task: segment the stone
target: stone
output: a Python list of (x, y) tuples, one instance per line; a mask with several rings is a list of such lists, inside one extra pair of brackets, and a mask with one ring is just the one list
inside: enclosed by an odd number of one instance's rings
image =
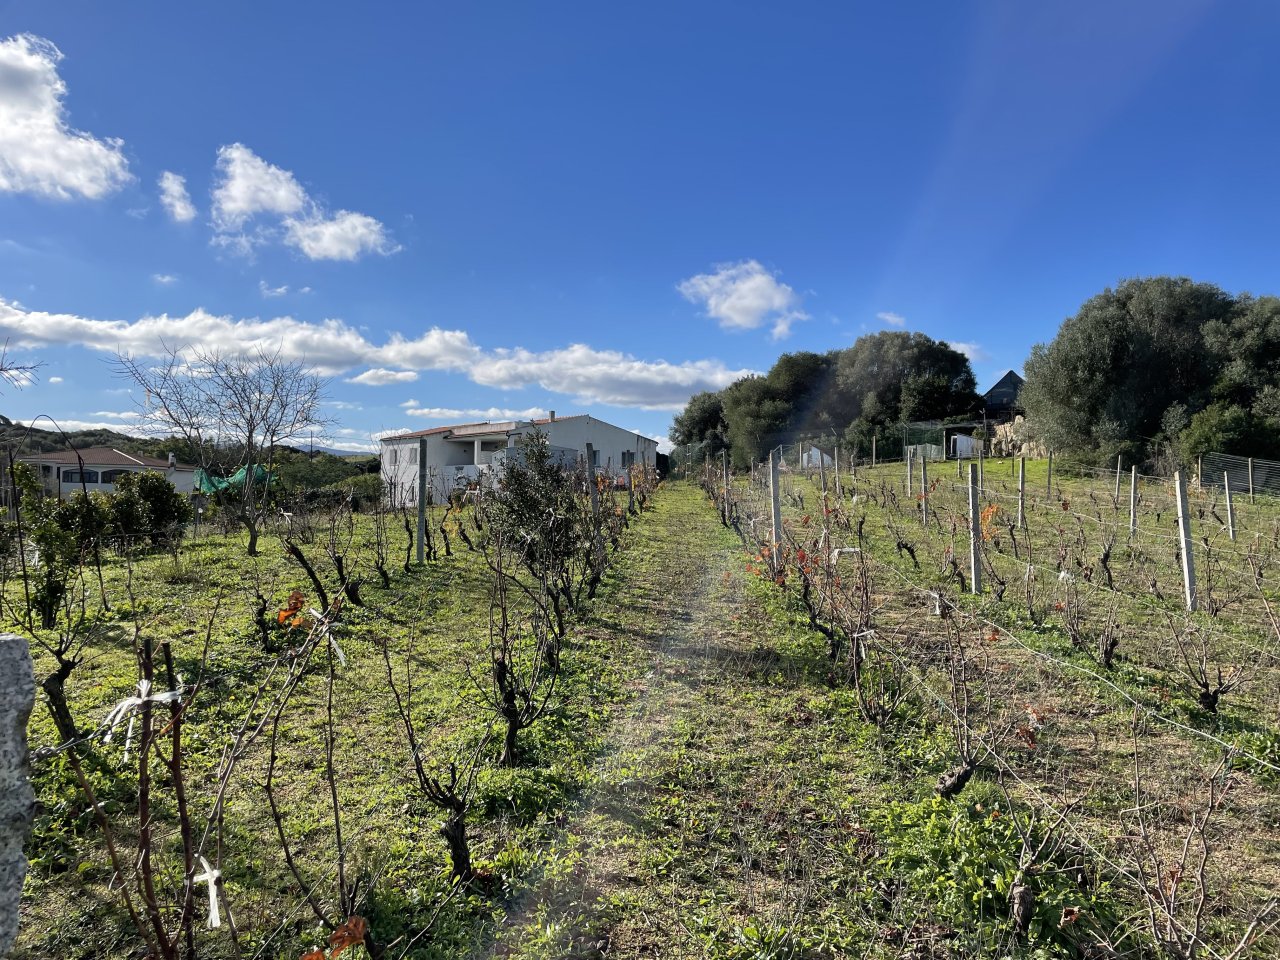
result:
[(35, 796), (30, 782), (27, 737), (27, 723), (35, 698), (35, 681), (28, 644), (24, 638), (11, 634), (0, 634), (0, 739), (0, 957), (7, 956), (17, 936), (20, 904), (27, 866), (24, 848), (29, 835), (35, 810)]

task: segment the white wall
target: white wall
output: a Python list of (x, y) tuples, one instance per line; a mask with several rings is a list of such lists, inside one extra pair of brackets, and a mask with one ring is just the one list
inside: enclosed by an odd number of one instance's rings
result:
[[(600, 469), (616, 473), (622, 471), (623, 453), (634, 453), (634, 462), (652, 467), (656, 464), (657, 442), (591, 417), (574, 417), (537, 425), (522, 424), (510, 432), (510, 443), (519, 436), (537, 430), (546, 435), (551, 447), (572, 449), (582, 455), (588, 442), (593, 443)], [(390, 502), (395, 505), (416, 505), (418, 477), (417, 451), (420, 437), (401, 439), (386, 439), (381, 442), (382, 473)], [(447, 441), (444, 434), (427, 435), (426, 464), (434, 502), (441, 503), (454, 487), (460, 472), (457, 467), (473, 464), (474, 448), (471, 439), (460, 442)], [(460, 473), (469, 479), (478, 472), (469, 466)]]

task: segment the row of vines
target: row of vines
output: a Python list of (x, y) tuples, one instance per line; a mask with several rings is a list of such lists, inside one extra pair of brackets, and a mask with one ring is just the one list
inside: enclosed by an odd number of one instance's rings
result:
[[(781, 470), (777, 486), (783, 527), (774, 540), (768, 464), (732, 478), (720, 463), (705, 463), (700, 483), (748, 550), (748, 569), (770, 583), (826, 646), (828, 684), (849, 691), (863, 720), (885, 744), (946, 730), (945, 755), (913, 772), (929, 779), (937, 813), (956, 835), (977, 819), (991, 844), (998, 833), (1010, 855), (1008, 869), (994, 869), (978, 850), (935, 864), (897, 863), (952, 922), (942, 955), (1036, 954), (1069, 956), (1258, 958), (1280, 952), (1280, 796), (1280, 624), (1276, 616), (1280, 547), (1280, 505), (1238, 498), (1229, 524), (1222, 490), (1193, 488), (1191, 502), (1201, 609), (1189, 614), (1183, 600), (1174, 490), (1168, 481), (1137, 477), (1135, 527), (1131, 530), (1129, 485), (1108, 474), (1032, 464), (1020, 496), (1016, 461), (985, 461), (972, 517), (968, 483), (951, 475), (952, 463), (929, 464), (924, 476), (900, 463), (835, 471), (833, 463)], [(982, 589), (974, 593), (970, 552), (980, 565)]]

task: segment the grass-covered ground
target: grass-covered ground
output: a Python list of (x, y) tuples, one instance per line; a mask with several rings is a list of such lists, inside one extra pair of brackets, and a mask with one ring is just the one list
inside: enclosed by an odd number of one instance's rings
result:
[[(432, 764), (467, 759), (488, 726), (467, 671), (486, 664), (487, 578), (482, 559), (454, 542), (455, 556), (395, 577), (390, 590), (365, 582), (366, 608), (346, 608), (335, 692), (338, 781), (352, 871), (370, 878), (363, 912), (384, 944), (436, 925), (411, 948), (415, 957), (827, 957), (1072, 956), (1109, 937), (1119, 955), (1146, 956), (1154, 950), (1124, 868), (1136, 712), (1151, 801), (1188, 815), (1216, 749), (1210, 741), (1159, 718), (1228, 740), (1244, 722), (1264, 738), (1275, 723), (1252, 700), (1223, 698), (1224, 721), (1193, 714), (1170, 668), (1133, 639), (1108, 679), (1151, 715), (1108, 686), (998, 637), (985, 645), (1002, 716), (1043, 710), (1034, 749), (1002, 741), (959, 795), (943, 800), (933, 788), (957, 757), (943, 674), (930, 659), (904, 658), (896, 667), (920, 681), (886, 724), (869, 724), (797, 602), (794, 582), (780, 588), (692, 484), (660, 490), (651, 510), (632, 524), (602, 591), (574, 626), (557, 707), (525, 733), (528, 750), (517, 770), (498, 770), (487, 747), (470, 831), (477, 864), (490, 879), (452, 897), (438, 813), (417, 796), (380, 649), (385, 640), (400, 670), (408, 656), (416, 677), (415, 711)], [(135, 561), (129, 601), (124, 562), (113, 558), (106, 578), (116, 620), (168, 637), (191, 677), (217, 597), (208, 669), (235, 671), (265, 658), (249, 616), (254, 583), (277, 604), (305, 583), (270, 541), (256, 566), (243, 558), (237, 538), (209, 537), (184, 547), (180, 568), (166, 555)], [(112, 892), (101, 838), (61, 759), (36, 767), (43, 808), (34, 841), (18, 957), (137, 957), (138, 939)], [(962, 598), (943, 563), (951, 538), (949, 514), (931, 532), (911, 531), (922, 569), (898, 551), (892, 531), (909, 523), (872, 477), (840, 510), (861, 517), (875, 563), (876, 627), (913, 650), (933, 649), (948, 627), (912, 585), (947, 592), (979, 645), (994, 621), (1062, 663), (1091, 664), (1064, 636), (1046, 591), (1044, 623), (1030, 624), (1016, 603)], [(287, 871), (264, 798), (265, 742), (243, 763), (228, 798), (223, 870), (244, 956), (295, 957), (326, 938)], [(289, 709), (277, 773), (287, 834), (317, 898), (333, 903), (334, 847), (323, 767), (326, 672), (320, 660)], [(1211, 928), (1230, 931), (1275, 883), (1280, 815), (1273, 779), (1237, 763), (1212, 845), (1228, 854), (1214, 860)], [(247, 709), (253, 683), (236, 675), (198, 698), (189, 717), (192, 793), (203, 803), (223, 744)], [(126, 636), (104, 637), (71, 680), (73, 710), (90, 725), (130, 691), (134, 675)], [(1079, 797), (1070, 841), (1034, 868), (1035, 918), (1026, 934), (1015, 933), (1009, 901), (1024, 847), (1019, 826), (1042, 835), (1049, 805), (1063, 806)], [(123, 764), (118, 736), (93, 776), (101, 801), (127, 816), (135, 779)], [(787, 514), (798, 527), (819, 501), (812, 482), (795, 479)], [(199, 935), (199, 956), (233, 956), (226, 927)], [(52, 726), (39, 709), (32, 719), (32, 745), (54, 742)], [(1266, 956), (1276, 943), (1265, 939), (1251, 955)]]

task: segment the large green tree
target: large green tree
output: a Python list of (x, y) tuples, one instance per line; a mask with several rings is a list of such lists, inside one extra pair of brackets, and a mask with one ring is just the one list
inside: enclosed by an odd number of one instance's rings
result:
[(803, 437), (838, 436), (856, 422), (859, 430), (912, 419), (940, 418), (972, 410), (978, 402), (968, 359), (944, 343), (920, 334), (887, 332), (866, 336), (844, 351), (787, 353), (780, 357), (766, 375), (743, 378), (718, 393), (701, 393), (692, 398), (672, 424), (672, 439), (678, 444), (708, 441), (711, 452), (728, 445), (735, 465), (741, 467), (764, 458), (773, 446)]
[[(1037, 434), (1056, 452), (1084, 462), (1110, 465), (1118, 454), (1141, 459), (1164, 430), (1186, 423), (1186, 416), (1201, 411), (1212, 401), (1224, 360), (1205, 341), (1211, 332), (1226, 353), (1232, 330), (1241, 322), (1240, 303), (1216, 286), (1183, 278), (1158, 277), (1128, 280), (1089, 299), (1062, 326), (1052, 343), (1036, 345), (1025, 365), (1026, 380), (1019, 398)], [(1241, 369), (1251, 369), (1257, 358), (1242, 357)], [(1251, 323), (1265, 329), (1263, 317), (1255, 316)]]

